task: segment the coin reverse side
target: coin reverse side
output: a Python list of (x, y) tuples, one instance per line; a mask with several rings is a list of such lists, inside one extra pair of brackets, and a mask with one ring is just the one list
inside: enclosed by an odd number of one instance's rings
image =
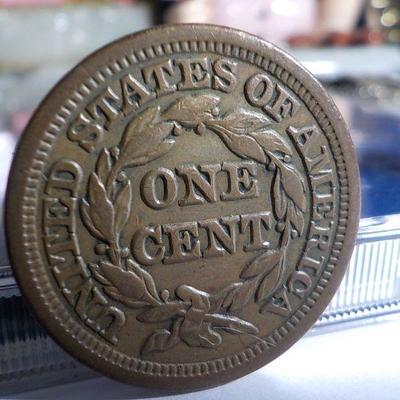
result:
[(226, 28), (202, 25), (160, 27), (122, 38), (88, 57), (57, 84), (36, 111), (17, 149), (9, 181), (6, 216), (9, 252), (20, 287), (43, 324), (60, 345), (84, 363), (122, 381), (141, 385), (182, 389), (206, 387), (227, 382), (259, 368), (282, 353), (304, 334), (328, 304), (341, 280), (353, 248), (359, 215), (359, 179), (354, 149), (342, 118), (328, 95), (310, 73), (280, 49), (249, 34)]

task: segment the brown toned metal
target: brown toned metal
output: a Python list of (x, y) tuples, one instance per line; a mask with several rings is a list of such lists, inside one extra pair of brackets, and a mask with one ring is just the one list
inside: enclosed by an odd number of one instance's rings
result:
[(354, 148), (342, 117), (322, 87), (303, 67), (277, 47), (249, 34), (226, 28), (202, 25), (165, 26), (122, 38), (91, 55), (60, 81), (39, 107), (26, 130), (15, 155), (8, 188), (6, 217), (9, 252), (19, 284), (43, 324), (65, 349), (85, 363), (117, 379), (134, 384), (182, 389), (212, 386), (240, 377), (273, 360), (303, 335), (328, 304), (342, 278), (353, 247), (359, 216), (359, 177)]

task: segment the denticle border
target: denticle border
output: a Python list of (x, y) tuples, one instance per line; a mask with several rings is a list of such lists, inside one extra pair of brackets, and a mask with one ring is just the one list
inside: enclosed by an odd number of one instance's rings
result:
[(22, 205), (23, 209), (23, 230), (25, 254), (33, 280), (41, 294), (41, 298), (54, 318), (80, 345), (90, 351), (95, 356), (102, 358), (124, 370), (151, 376), (176, 377), (182, 378), (208, 375), (237, 367), (271, 348), (264, 343), (256, 343), (236, 354), (223, 358), (205, 362), (172, 364), (143, 361), (123, 354), (115, 350), (109, 345), (97, 339), (79, 324), (72, 319), (57, 296), (51, 289), (51, 285), (45, 269), (42, 266), (35, 223), (35, 215), (37, 208), (39, 182), (53, 143), (71, 113), (86, 96), (109, 78), (134, 64), (158, 57), (187, 52), (210, 52), (235, 58), (255, 65), (270, 73), (290, 88), (304, 103), (317, 121), (321, 129), (325, 133), (335, 160), (339, 182), (340, 200), (338, 223), (330, 257), (319, 281), (303, 305), (279, 328), (274, 331), (270, 336), (276, 343), (289, 333), (311, 309), (325, 288), (338, 260), (343, 244), (347, 223), (349, 203), (349, 191), (346, 167), (340, 145), (330, 120), (317, 102), (303, 84), (281, 66), (254, 52), (235, 45), (220, 42), (200, 40), (171, 42), (139, 50), (105, 67), (80, 86), (66, 102), (50, 124), (41, 141), (30, 169)]

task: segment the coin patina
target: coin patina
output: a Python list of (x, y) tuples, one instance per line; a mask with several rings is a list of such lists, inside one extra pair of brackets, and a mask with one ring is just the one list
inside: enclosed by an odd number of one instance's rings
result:
[(157, 28), (122, 38), (88, 57), (57, 84), (36, 111), (17, 149), (8, 187), (6, 217), (9, 252), (19, 285), (39, 318), (58, 343), (83, 362), (121, 381), (149, 386), (185, 389), (211, 386), (237, 378), (270, 362), (299, 339), (321, 314), (339, 285), (353, 248), (359, 214), (359, 177), (353, 146), (341, 116), (323, 88), (302, 66), (276, 47), (244, 32), (215, 26), (187, 25)]

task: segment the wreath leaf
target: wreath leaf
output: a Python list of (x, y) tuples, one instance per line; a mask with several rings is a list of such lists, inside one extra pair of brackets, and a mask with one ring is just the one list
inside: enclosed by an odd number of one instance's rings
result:
[[(132, 147), (136, 147), (139, 152), (143, 143), (142, 133), (149, 127), (155, 125), (159, 119), (160, 113), (160, 106), (155, 106), (147, 109), (133, 119), (128, 125), (126, 129), (120, 145), (122, 149), (126, 149)], [(134, 156), (134, 153), (131, 155)]]
[(290, 222), (294, 229), (298, 232), (299, 236), (303, 233), (304, 227), (304, 219), (303, 214), (291, 201), (288, 208), (288, 218)]
[(98, 176), (100, 181), (104, 183), (107, 181), (107, 178), (111, 170), (112, 165), (110, 153), (108, 149), (104, 148), (100, 153), (96, 166), (96, 172)]
[(286, 155), (292, 155), (292, 152), (287, 142), (275, 131), (271, 129), (272, 130), (266, 130), (254, 132), (250, 133), (250, 134), (265, 151), (274, 153), (278, 152), (282, 153)]
[(150, 309), (143, 312), (137, 316), (137, 319), (142, 322), (161, 322), (166, 321), (176, 316), (179, 312), (183, 310), (183, 311), (187, 308), (180, 302), (171, 302), (169, 303), (163, 303), (158, 306), (153, 307)]
[(130, 213), (131, 203), (131, 196), (132, 198), (131, 189), (131, 184), (129, 180), (121, 190), (118, 194), (115, 201), (115, 232), (117, 237), (119, 236), (127, 221)]
[(144, 131), (137, 131), (138, 133), (135, 138), (135, 140), (131, 139), (122, 150), (119, 160), (119, 163), (125, 167), (125, 168), (144, 164), (157, 158), (166, 153), (172, 146), (174, 144), (172, 140), (166, 141), (166, 144), (163, 144), (164, 140), (170, 135), (174, 126), (172, 122), (162, 122), (155, 125), (149, 125)]
[(133, 166), (138, 166), (146, 164), (149, 162), (154, 160), (164, 155), (165, 154), (171, 149), (175, 142), (175, 140), (171, 139), (166, 139), (155, 148), (148, 152), (147, 154), (137, 158), (130, 164), (131, 163), (126, 164), (126, 167)]
[(178, 122), (188, 128), (195, 128), (197, 125), (213, 118), (212, 111), (220, 102), (220, 98), (213, 95), (200, 95), (198, 96), (186, 96), (180, 98), (167, 109), (163, 114), (164, 118), (168, 120), (173, 120)]
[(102, 240), (106, 240), (100, 231), (96, 229), (90, 216), (90, 207), (86, 200), (82, 198), (80, 205), (80, 210), (82, 217), (82, 219), (85, 225), (92, 234), (93, 235), (98, 238)]
[(268, 251), (261, 254), (257, 257), (243, 270), (241, 274), (241, 278), (251, 278), (257, 276), (261, 274), (265, 274), (267, 275), (272, 272), (277, 265), (281, 259), (282, 255), (282, 251)]
[(228, 129), (234, 133), (242, 135), (243, 134), (249, 134), (264, 128), (269, 125), (270, 121), (260, 113), (254, 113), (243, 110), (239, 110), (226, 115), (219, 123), (220, 125)]
[(257, 290), (256, 295), (256, 301), (259, 302), (271, 297), (277, 288), (278, 288), (282, 278), (284, 269), (284, 266), (282, 262), (278, 262), (274, 267), (269, 273), (264, 276)]
[(158, 329), (152, 333), (146, 341), (141, 350), (142, 355), (146, 355), (153, 352), (160, 351), (165, 351), (173, 347), (181, 341), (178, 335), (172, 333), (166, 329)]
[(160, 301), (160, 297), (159, 297), (155, 283), (153, 278), (152, 275), (139, 266), (137, 263), (132, 260), (127, 260), (126, 265), (127, 263), (128, 270), (131, 271), (141, 278), (144, 283), (147, 292), (149, 296), (158, 301)]
[(142, 308), (148, 306), (148, 303), (143, 301), (134, 300), (120, 294), (119, 290), (113, 286), (109, 287), (110, 286), (107, 287), (107, 286), (103, 288), (104, 292), (111, 298), (125, 305), (130, 308)]
[(208, 322), (212, 322), (214, 326), (214, 329), (222, 329), (227, 331), (230, 333), (238, 334), (242, 333), (257, 334), (259, 330), (257, 327), (249, 322), (239, 318), (239, 317), (223, 314), (207, 314), (205, 320)]
[(281, 174), (279, 169), (277, 168), (273, 181), (273, 185), (272, 190), (273, 195), (274, 211), (277, 220), (282, 220), (286, 214), (287, 208), (287, 198), (285, 193), (282, 188), (281, 181)]
[(254, 293), (256, 289), (258, 282), (256, 279), (250, 279), (243, 282), (241, 286), (236, 290), (231, 303), (228, 307), (228, 311), (236, 311), (240, 309), (251, 301), (254, 296)]
[(97, 281), (106, 286), (112, 286), (112, 283), (101, 274), (100, 268), (98, 264), (89, 264), (89, 266), (88, 266), (93, 275), (93, 276)]
[(282, 178), (281, 181), (283, 188), (289, 197), (300, 210), (304, 212), (306, 211), (305, 184), (303, 179), (297, 171), (292, 167), (286, 164), (282, 163), (280, 170)]
[(209, 312), (215, 312), (224, 309), (230, 306), (233, 300), (233, 298), (237, 290), (242, 286), (243, 282), (236, 282), (229, 285), (211, 296), (210, 297), (210, 307)]
[[(261, 303), (260, 313), (264, 311), (265, 305), (276, 293), (283, 280), (287, 247), (295, 229), (300, 236), (304, 229), (304, 213), (306, 209), (305, 184), (301, 175), (289, 162), (292, 151), (290, 144), (273, 129), (267, 129), (271, 121), (261, 113), (241, 109), (221, 116), (219, 109), (220, 97), (213, 95), (179, 97), (163, 114), (161, 119), (160, 106), (150, 107), (136, 117), (127, 125), (118, 149), (113, 155), (105, 148), (100, 151), (95, 170), (89, 177), (87, 198), (82, 200), (80, 206), (83, 221), (92, 235), (107, 243), (105, 254), (114, 262), (101, 261), (100, 265), (89, 264), (92, 275), (103, 287), (104, 292), (111, 298), (129, 307), (143, 309), (137, 317), (137, 321), (153, 323), (171, 321), (171, 329), (158, 329), (149, 336), (142, 347), (142, 354), (168, 350), (181, 341), (190, 346), (214, 347), (222, 343), (222, 336), (215, 330), (219, 329), (232, 334), (246, 333), (256, 335), (259, 329), (251, 323), (230, 313), (241, 310), (250, 301)], [(151, 274), (131, 258), (127, 260), (121, 251), (120, 236), (129, 218), (131, 210), (132, 192), (131, 181), (119, 183), (118, 174), (125, 168), (145, 164), (164, 155), (173, 147), (177, 136), (186, 128), (196, 128), (200, 135), (206, 128), (218, 135), (230, 151), (242, 158), (277, 167), (271, 187), (275, 217), (282, 227), (279, 241), (280, 249), (267, 251), (257, 257), (241, 271), (239, 282), (235, 282), (215, 293), (208, 293), (187, 285), (181, 285), (175, 288), (175, 300), (169, 300), (169, 290), (163, 290), (160, 295)], [(106, 184), (109, 188), (107, 195)]]
[(130, 299), (135, 300), (141, 300), (144, 296), (146, 289), (142, 279), (138, 275), (131, 271), (126, 271), (108, 262), (102, 262), (100, 266), (101, 267), (101, 271), (105, 278), (111, 282), (113, 286), (117, 288), (120, 294)]
[(100, 180), (96, 173), (91, 173), (88, 184), (89, 214), (94, 226), (101, 234), (103, 239), (110, 242), (113, 237), (114, 229), (114, 207), (107, 195), (104, 184)]
[(220, 137), (227, 147), (234, 153), (243, 158), (247, 158), (252, 159), (261, 163), (266, 163), (266, 156), (263, 149), (261, 147), (252, 136), (237, 134), (233, 132), (229, 129), (222, 125), (218, 122), (213, 122), (213, 123), (209, 125)]

